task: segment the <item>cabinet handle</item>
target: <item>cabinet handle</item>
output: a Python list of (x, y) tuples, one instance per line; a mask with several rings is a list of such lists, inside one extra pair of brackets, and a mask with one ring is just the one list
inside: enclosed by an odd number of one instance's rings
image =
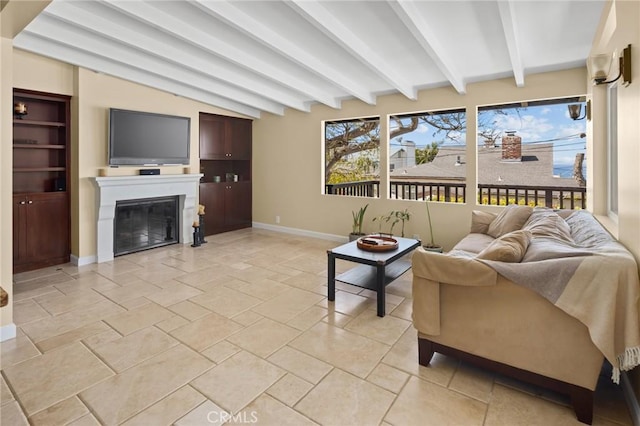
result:
[(34, 201), (30, 200), (29, 199), (28, 204), (33, 204), (33, 202)]
[(20, 203), (19, 201), (19, 204), (24, 205), (27, 203), (25, 201), (21, 201)]

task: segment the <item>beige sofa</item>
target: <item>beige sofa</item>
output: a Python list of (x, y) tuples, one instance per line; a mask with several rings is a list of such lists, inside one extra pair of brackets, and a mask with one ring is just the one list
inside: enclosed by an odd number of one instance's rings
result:
[[(497, 215), (474, 211), (471, 232), (446, 255), (418, 249), (413, 256), (413, 323), (419, 334), (419, 363), (427, 367), (434, 352), (450, 355), (517, 378), (569, 395), (578, 419), (590, 425), (592, 419), (593, 395), (605, 355), (613, 363), (616, 382), (621, 370), (630, 369), (638, 363), (636, 352), (640, 346), (637, 305), (638, 295), (638, 270), (632, 256), (619, 244), (587, 213), (558, 212), (514, 206)], [(629, 303), (606, 296), (608, 290), (628, 295)], [(607, 309), (613, 310), (614, 324), (602, 317)], [(594, 268), (606, 274), (604, 280)], [(601, 310), (597, 304), (605, 304)]]

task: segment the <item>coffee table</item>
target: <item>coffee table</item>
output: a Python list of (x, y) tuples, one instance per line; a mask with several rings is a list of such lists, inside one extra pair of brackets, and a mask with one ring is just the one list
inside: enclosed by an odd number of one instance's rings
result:
[[(357, 247), (356, 240), (327, 251), (328, 259), (328, 301), (335, 301), (335, 280), (348, 284), (376, 291), (377, 295), (377, 314), (380, 318), (385, 316), (385, 286), (390, 283), (411, 268), (411, 261), (400, 259), (422, 244), (419, 240), (406, 238), (394, 237), (398, 242), (398, 248), (387, 252), (372, 252), (363, 250)], [(361, 264), (335, 277), (335, 259), (341, 259)]]

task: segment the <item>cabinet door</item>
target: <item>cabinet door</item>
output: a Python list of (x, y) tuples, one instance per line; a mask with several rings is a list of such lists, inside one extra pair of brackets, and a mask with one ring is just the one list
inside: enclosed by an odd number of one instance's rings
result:
[(224, 203), (225, 197), (224, 195), (225, 187), (229, 185), (223, 183), (201, 183), (199, 186), (199, 203), (205, 206), (205, 234), (210, 235), (224, 230), (225, 222), (225, 216)]
[(199, 134), (200, 158), (203, 159), (223, 159), (228, 158), (225, 142), (227, 138), (226, 123), (227, 121), (217, 116), (206, 114), (200, 114), (199, 127), (200, 125)]
[(13, 195), (13, 257), (14, 265), (18, 264), (25, 263), (27, 258), (27, 246), (26, 231), (27, 207), (25, 195)]
[(252, 212), (251, 201), (251, 182), (238, 182), (230, 185), (230, 186), (225, 193), (225, 212), (227, 220), (227, 225), (234, 227), (247, 226), (251, 225)]
[(230, 119), (229, 123), (230, 129), (230, 136), (228, 139), (228, 149), (231, 154), (230, 158), (236, 160), (251, 160), (252, 130), (252, 121), (244, 119)]
[(26, 234), (28, 257), (29, 262), (39, 262), (64, 258), (69, 256), (70, 251), (69, 230), (69, 213), (67, 197), (67, 193), (41, 193), (37, 194), (29, 194), (26, 207)]

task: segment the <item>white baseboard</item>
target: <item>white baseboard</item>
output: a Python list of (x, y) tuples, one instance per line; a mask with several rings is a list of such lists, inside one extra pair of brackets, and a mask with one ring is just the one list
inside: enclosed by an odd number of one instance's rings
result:
[(333, 241), (344, 243), (348, 242), (348, 237), (338, 235), (323, 233), (295, 228), (286, 227), (278, 225), (275, 225), (257, 222), (253, 222), (253, 227), (256, 228), (297, 235), (316, 238)]
[(633, 389), (627, 372), (621, 372), (621, 384), (623, 392), (634, 426), (640, 426), (640, 405)]
[(16, 325), (12, 323), (5, 326), (0, 327), (0, 342), (2, 342), (16, 337), (17, 330)]
[(71, 263), (76, 266), (83, 266), (88, 265), (94, 263), (96, 263), (97, 259), (97, 256), (90, 256), (78, 257), (74, 255), (70, 255), (70, 263)]

